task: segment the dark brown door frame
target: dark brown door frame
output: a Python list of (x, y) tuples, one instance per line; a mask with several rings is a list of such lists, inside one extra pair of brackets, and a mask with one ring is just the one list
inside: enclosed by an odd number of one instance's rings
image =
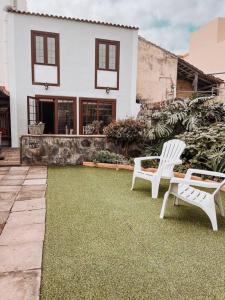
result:
[(58, 100), (73, 100), (73, 121), (74, 119), (73, 126), (74, 134), (77, 134), (77, 98), (75, 97), (57, 96), (49, 95), (36, 95), (35, 97), (39, 103), (40, 101), (40, 99), (46, 99), (53, 100), (54, 104), (54, 128), (55, 134), (58, 134)]

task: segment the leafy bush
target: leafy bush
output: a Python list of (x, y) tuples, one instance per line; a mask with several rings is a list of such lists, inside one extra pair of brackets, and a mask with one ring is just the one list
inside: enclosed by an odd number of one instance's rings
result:
[(211, 97), (200, 97), (193, 99), (177, 100), (168, 105), (160, 111), (153, 113), (151, 122), (152, 124), (150, 130), (147, 127), (144, 133), (145, 139), (150, 141), (162, 139), (167, 138), (171, 138), (186, 131), (192, 131), (201, 126), (206, 126), (216, 122), (220, 122), (225, 121), (225, 109), (223, 103), (215, 103)]
[(103, 163), (128, 163), (128, 162), (124, 156), (111, 152), (107, 150), (101, 150), (93, 155), (92, 160), (92, 161), (98, 163), (96, 162)]
[(121, 145), (123, 149), (123, 153), (127, 158), (128, 150), (128, 146), (135, 142), (136, 143), (142, 142), (143, 140), (143, 135), (144, 129), (148, 128), (147, 127), (146, 123), (142, 121), (129, 118), (130, 119), (121, 120), (114, 122), (113, 122), (106, 127), (104, 129), (104, 133), (110, 141), (114, 142), (117, 146)]
[(176, 137), (184, 141), (187, 145), (183, 156), (184, 166), (182, 166), (186, 169), (190, 167), (193, 168), (205, 169), (222, 172), (225, 172), (225, 123), (214, 123), (209, 126), (205, 126), (197, 128), (191, 132), (186, 132)]

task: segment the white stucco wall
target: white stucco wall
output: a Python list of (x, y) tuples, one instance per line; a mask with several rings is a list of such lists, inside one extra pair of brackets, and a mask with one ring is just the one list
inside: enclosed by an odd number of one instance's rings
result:
[[(9, 35), (10, 35), (8, 52), (9, 58), (9, 86), (11, 102), (12, 128), (12, 146), (18, 146), (19, 139), (20, 135), (27, 133), (27, 96), (44, 95), (64, 96), (83, 97), (117, 99), (117, 119), (123, 118), (137, 114), (136, 97), (136, 79), (137, 57), (137, 48), (138, 34), (137, 30), (124, 29), (116, 27), (93, 24), (50, 18), (8, 13), (9, 23)], [(43, 86), (32, 85), (31, 66), (31, 30), (54, 32), (60, 34), (60, 87), (51, 87), (46, 91)], [(108, 95), (104, 89), (95, 89), (95, 39), (98, 38), (120, 41), (120, 86), (119, 90), (111, 90)]]
[(8, 15), (6, 11), (6, 7), (9, 6), (13, 6), (18, 9), (25, 10), (26, 10), (26, 0), (0, 0), (0, 86), (4, 86), (7, 90), (8, 88), (8, 57), (7, 53), (8, 49)]

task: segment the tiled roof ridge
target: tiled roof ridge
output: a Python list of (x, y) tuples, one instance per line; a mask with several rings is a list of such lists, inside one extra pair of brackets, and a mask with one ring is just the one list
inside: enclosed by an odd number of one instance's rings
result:
[(94, 24), (101, 25), (116, 27), (127, 29), (136, 30), (140, 29), (138, 27), (125, 25), (112, 23), (110, 22), (99, 21), (95, 20), (91, 20), (79, 18), (63, 16), (50, 14), (45, 13), (35, 12), (24, 11), (16, 9), (11, 6), (8, 6), (7, 8), (7, 12), (20, 14), (37, 16), (44, 17), (55, 18), (65, 20), (74, 21), (78, 22)]

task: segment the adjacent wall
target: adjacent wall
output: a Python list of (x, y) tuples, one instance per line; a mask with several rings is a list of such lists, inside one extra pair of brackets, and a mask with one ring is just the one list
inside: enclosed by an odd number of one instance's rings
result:
[[(138, 46), (138, 60), (137, 83), (137, 94), (139, 98), (148, 102), (159, 102), (172, 99), (174, 95), (176, 89), (177, 73), (177, 63), (178, 61), (176, 56), (169, 52), (148, 41), (141, 37), (139, 37)], [(174, 91), (172, 90), (172, 86), (174, 86)]]
[[(225, 49), (225, 18), (217, 18), (204, 25), (195, 32), (194, 31), (191, 35), (189, 46), (189, 53), (183, 58), (197, 67), (202, 70), (206, 73), (210, 73), (225, 72), (225, 61), (224, 57)], [(219, 74), (215, 76), (225, 80), (225, 74)]]

